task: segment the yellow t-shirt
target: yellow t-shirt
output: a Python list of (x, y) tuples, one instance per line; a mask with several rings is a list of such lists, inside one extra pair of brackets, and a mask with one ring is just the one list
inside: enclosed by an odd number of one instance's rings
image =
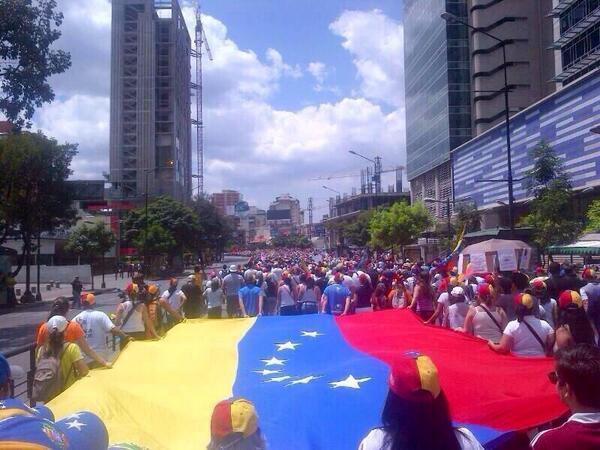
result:
[[(64, 390), (71, 386), (77, 379), (77, 374), (74, 365), (75, 362), (83, 359), (83, 356), (79, 347), (77, 344), (70, 342), (65, 342), (63, 346), (63, 352), (61, 357), (59, 369), (63, 383), (63, 390)], [(38, 358), (43, 349), (43, 347), (38, 350)]]

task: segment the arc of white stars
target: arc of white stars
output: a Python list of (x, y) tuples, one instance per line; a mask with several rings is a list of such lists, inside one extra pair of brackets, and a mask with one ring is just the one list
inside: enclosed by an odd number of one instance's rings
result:
[(300, 384), (307, 384), (316, 379), (321, 378), (320, 376), (315, 376), (309, 375), (311, 376), (306, 376), (306, 377), (295, 380), (286, 385), (286, 386), (290, 386)]
[(349, 375), (346, 379), (335, 382), (328, 383), (335, 389), (336, 388), (343, 387), (355, 389), (360, 389), (360, 384), (365, 382), (371, 380), (371, 377), (358, 378), (357, 380), (353, 375)]
[(273, 377), (265, 381), (266, 382), (281, 382), (292, 378), (291, 376), (285, 375), (283, 376), (277, 377)]
[(276, 358), (277, 357), (273, 357), (269, 359), (266, 359), (260, 360), (265, 363), (266, 366), (283, 365), (288, 360), (284, 360)]
[(321, 336), (324, 334), (317, 332), (319, 331), (301, 331), (301, 337), (309, 337), (316, 338), (317, 336)]
[(274, 374), (281, 373), (281, 370), (276, 370), (265, 369), (261, 370), (256, 370), (253, 372), (260, 374), (261, 374), (264, 376)]
[(284, 343), (278, 343), (274, 344), (278, 347), (277, 350), (278, 351), (287, 350), (287, 349), (291, 350), (295, 350), (296, 347), (302, 344), (298, 343), (294, 343), (290, 341), (288, 341)]
[(65, 422), (69, 429), (75, 428), (80, 432), (82, 427), (86, 426), (86, 424), (78, 421), (79, 420), (75, 419), (74, 420), (70, 422)]

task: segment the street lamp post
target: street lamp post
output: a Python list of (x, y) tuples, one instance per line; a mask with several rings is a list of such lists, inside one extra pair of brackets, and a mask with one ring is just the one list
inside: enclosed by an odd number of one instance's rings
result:
[(327, 186), (323, 185), (322, 187), (327, 190), (331, 191), (339, 195), (341, 195), (340, 191), (338, 191)]
[(471, 197), (466, 197), (458, 199), (451, 200), (449, 196), (446, 200), (438, 200), (431, 198), (424, 198), (422, 202), (431, 203), (437, 203), (446, 204), (447, 226), (448, 239), (450, 240), (452, 239), (451, 216), (451, 203), (453, 206), (457, 204), (456, 203), (469, 201)]
[(514, 205), (513, 184), (512, 161), (511, 147), (510, 126), (509, 91), (507, 68), (506, 49), (505, 41), (489, 33), (482, 29), (474, 27), (451, 13), (445, 12), (441, 14), (441, 18), (450, 23), (458, 23), (470, 29), (483, 34), (496, 41), (501, 45), (503, 58), (504, 86), (505, 120), (507, 151), (507, 158), (508, 180), (479, 180), (485, 182), (504, 182), (508, 183), (508, 217), (510, 232), (510, 238), (514, 238)]

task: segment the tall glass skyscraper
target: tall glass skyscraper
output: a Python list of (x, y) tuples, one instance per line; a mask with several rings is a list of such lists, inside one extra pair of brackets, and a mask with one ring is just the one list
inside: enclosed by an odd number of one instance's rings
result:
[[(439, 17), (445, 10), (468, 22), (467, 0), (405, 0), (404, 17), (404, 37), (407, 168), (413, 199), (433, 198), (444, 200), (452, 195), (450, 163), (450, 150), (470, 140), (472, 136), (469, 36), (467, 27), (457, 24), (450, 24)], [(446, 211), (436, 206), (437, 215), (445, 215)]]

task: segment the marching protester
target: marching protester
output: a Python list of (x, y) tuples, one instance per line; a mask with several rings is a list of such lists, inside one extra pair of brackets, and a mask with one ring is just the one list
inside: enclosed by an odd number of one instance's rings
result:
[(461, 427), (455, 428), (452, 424), (447, 400), (440, 386), (437, 369), (429, 357), (415, 352), (397, 356), (391, 366), (389, 381), (389, 389), (381, 418), (383, 427), (372, 429), (359, 445), (358, 450), (398, 450), (405, 449), (450, 450), (484, 450), (471, 431)]
[[(63, 331), (65, 341), (76, 343), (81, 350), (87, 356), (89, 361), (94, 361), (96, 366), (110, 368), (111, 364), (91, 347), (88, 342), (84, 331), (77, 321), (67, 321), (66, 327)], [(52, 317), (59, 316), (66, 319), (69, 311), (69, 300), (65, 297), (58, 297), (53, 303), (48, 318), (49, 321)], [(42, 346), (47, 343), (49, 336), (48, 321), (39, 326), (36, 336), (36, 345), (38, 349)]]
[(175, 309), (184, 314), (186, 318), (192, 319), (201, 317), (202, 315), (206, 313), (206, 306), (204, 302), (203, 294), (202, 281), (203, 277), (200, 271), (200, 267), (196, 266), (194, 274), (188, 276), (188, 282), (180, 289), (186, 299), (181, 302), (181, 306)]
[(499, 343), (502, 337), (504, 329), (507, 323), (507, 318), (503, 309), (494, 305), (494, 299), (495, 295), (493, 287), (490, 284), (484, 283), (478, 286), (476, 298), (476, 305), (471, 307), (468, 312), (464, 322), (464, 331), (481, 338), (495, 343)]
[(264, 299), (261, 288), (257, 286), (255, 277), (253, 273), (248, 273), (245, 280), (245, 284), (239, 291), (239, 306), (243, 317), (254, 317), (262, 314)]
[(416, 284), (414, 290), (412, 302), (410, 306), (424, 322), (428, 321), (434, 314), (434, 290), (430, 283), (430, 279), (429, 272), (421, 270), (417, 275), (416, 280)]
[(258, 416), (254, 405), (248, 400), (241, 398), (232, 398), (220, 402), (215, 406), (212, 414), (210, 427), (211, 435), (211, 440), (207, 448), (209, 450), (265, 450), (267, 447), (258, 424)]
[(83, 289), (83, 285), (80, 280), (79, 276), (75, 276), (74, 279), (71, 284), (72, 288), (72, 303), (73, 308), (78, 308), (81, 306), (80, 303), (80, 297)]
[(86, 376), (89, 370), (79, 347), (76, 343), (70, 342), (65, 339), (65, 333), (68, 323), (65, 317), (59, 315), (51, 317), (45, 325), (49, 335), (37, 352), (36, 359), (36, 372), (34, 376), (32, 395), (32, 400), (36, 402), (47, 402), (69, 387), (79, 378)]
[[(128, 294), (123, 301), (117, 308), (115, 320), (115, 324), (128, 336), (136, 340), (145, 340), (148, 331), (150, 338), (159, 339), (160, 338), (150, 318), (147, 306), (142, 299), (139, 299), (139, 289), (137, 284), (131, 284), (127, 290)], [(126, 345), (126, 341), (121, 340), (121, 350)]]
[(162, 324), (166, 331), (177, 323), (181, 322), (183, 319), (182, 309), (189, 300), (183, 290), (178, 289), (178, 279), (173, 277), (169, 281), (169, 288), (163, 292), (159, 299), (159, 304), (166, 314), (163, 317)]
[[(106, 314), (100, 311), (95, 310), (95, 298), (94, 294), (88, 294), (82, 301), (83, 311), (72, 319), (80, 325), (85, 334), (85, 337), (90, 347), (101, 357), (106, 361), (110, 361), (110, 356), (113, 352), (109, 349), (108, 336), (119, 336), (121, 339), (128, 340), (128, 336), (115, 326)], [(101, 367), (99, 363), (86, 355), (85, 362), (91, 368)], [(107, 362), (103, 367), (111, 367), (110, 363)]]
[(222, 318), (223, 308), (226, 304), (226, 298), (224, 293), (221, 288), (219, 279), (215, 277), (211, 279), (209, 287), (204, 292), (205, 301), (208, 307), (207, 314), (208, 319), (218, 319)]
[(535, 436), (531, 443), (531, 449), (536, 450), (596, 450), (600, 448), (600, 382), (600, 348), (587, 344), (580, 344), (563, 349), (558, 350), (555, 355), (555, 370), (549, 374), (550, 381), (555, 384), (557, 393), (563, 403), (568, 407), (572, 414), (568, 420), (559, 427), (543, 431)]
[(535, 306), (535, 302), (532, 295), (525, 293), (521, 293), (514, 296), (517, 319), (509, 322), (505, 328), (499, 343), (488, 341), (489, 347), (493, 350), (500, 353), (512, 353), (519, 356), (543, 356), (551, 353), (554, 343), (555, 338), (554, 331), (548, 323), (536, 317), (534, 312)]
[(296, 291), (293, 288), (292, 279), (288, 272), (282, 273), (282, 281), (278, 289), (277, 300), (277, 309), (280, 315), (297, 315), (297, 308), (295, 294)]
[(300, 283), (297, 289), (297, 293), (299, 309), (300, 314), (311, 314), (318, 313), (318, 305), (321, 294), (319, 287), (315, 284), (315, 280), (311, 274), (302, 273), (300, 276)]
[(239, 317), (241, 312), (239, 309), (239, 292), (244, 282), (243, 277), (237, 272), (237, 268), (235, 265), (231, 265), (228, 274), (223, 279), (223, 283), (222, 287), (226, 296), (227, 312), (228, 317)]
[(465, 322), (465, 319), (469, 310), (469, 306), (466, 302), (465, 290), (459, 286), (453, 288), (450, 294), (450, 305), (448, 308), (448, 323), (450, 328), (454, 330), (462, 330)]
[(586, 343), (594, 345), (596, 341), (593, 329), (583, 307), (583, 301), (580, 295), (576, 291), (564, 290), (559, 297), (559, 310), (556, 334), (556, 344), (557, 348), (563, 348), (575, 344)]
[(343, 285), (343, 277), (341, 273), (336, 272), (333, 279), (333, 283), (326, 287), (321, 297), (321, 312), (336, 315), (347, 315), (351, 310), (352, 294), (348, 288)]
[(539, 302), (540, 308), (541, 318), (547, 322), (552, 328), (556, 328), (556, 326), (558, 315), (557, 301), (549, 296), (547, 287), (545, 282), (539, 279), (534, 279), (530, 284), (532, 291), (532, 293)]

